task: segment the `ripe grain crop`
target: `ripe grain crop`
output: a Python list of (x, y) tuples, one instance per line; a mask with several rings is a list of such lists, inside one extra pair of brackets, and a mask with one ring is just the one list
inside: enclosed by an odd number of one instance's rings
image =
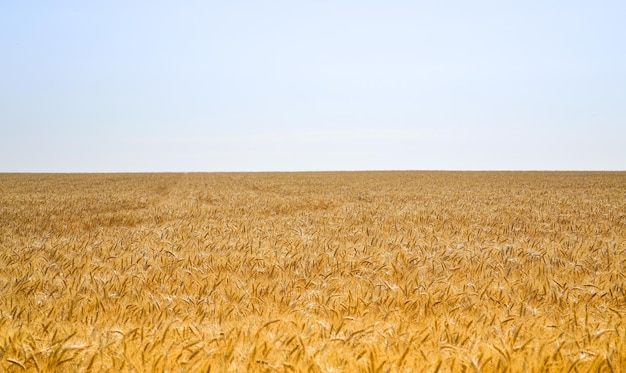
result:
[(170, 371), (304, 371), (323, 372), (469, 371), (626, 372), (626, 173), (528, 172), (354, 172), (336, 173), (94, 174), (90, 175), (0, 174), (0, 371)]

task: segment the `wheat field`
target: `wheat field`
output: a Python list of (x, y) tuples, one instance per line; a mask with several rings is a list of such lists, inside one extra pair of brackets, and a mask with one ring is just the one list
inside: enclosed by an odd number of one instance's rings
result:
[(259, 371), (286, 372), (449, 372), (555, 372), (626, 372), (626, 172), (322, 172), (310, 173), (68, 174), (0, 174), (0, 371), (188, 372)]

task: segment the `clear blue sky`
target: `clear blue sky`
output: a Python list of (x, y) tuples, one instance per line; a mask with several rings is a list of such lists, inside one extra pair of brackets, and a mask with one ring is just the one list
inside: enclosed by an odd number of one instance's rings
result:
[(0, 4), (0, 172), (257, 171), (405, 169), (528, 170), (626, 170), (626, 1), (343, 1), (5, 1)]

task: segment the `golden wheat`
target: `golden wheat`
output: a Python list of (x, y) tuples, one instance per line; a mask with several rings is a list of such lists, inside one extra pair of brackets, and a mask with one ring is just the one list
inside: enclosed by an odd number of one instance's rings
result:
[(10, 372), (35, 371), (311, 371), (315, 372), (394, 371), (579, 371), (626, 371), (626, 173), (575, 173), (357, 172), (353, 173), (273, 173), (78, 175), (0, 174), (0, 370)]

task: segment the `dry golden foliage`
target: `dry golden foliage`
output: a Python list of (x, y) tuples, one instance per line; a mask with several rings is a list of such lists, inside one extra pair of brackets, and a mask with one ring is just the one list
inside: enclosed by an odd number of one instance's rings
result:
[(456, 371), (626, 372), (626, 173), (418, 172), (355, 172), (351, 173), (285, 173), (30, 175), (0, 174), (0, 370), (8, 372), (37, 371), (311, 371), (315, 372)]

